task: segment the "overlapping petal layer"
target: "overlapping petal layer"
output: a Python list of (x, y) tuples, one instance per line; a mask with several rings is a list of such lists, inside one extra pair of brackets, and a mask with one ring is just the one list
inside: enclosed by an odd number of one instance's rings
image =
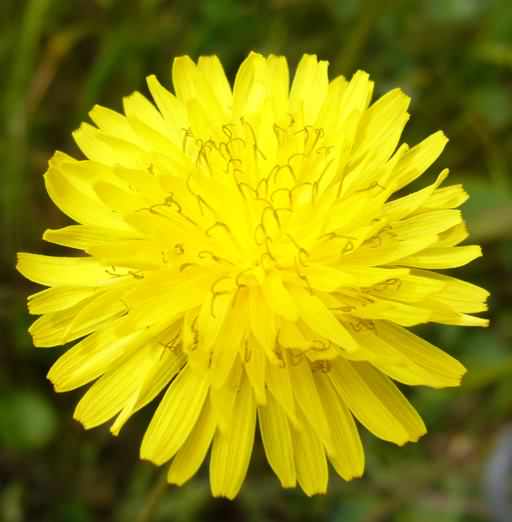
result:
[(326, 492), (329, 460), (338, 474), (347, 480), (363, 474), (364, 454), (354, 418), (378, 437), (399, 444), (417, 440), (426, 431), (423, 422), (392, 381), (437, 387), (457, 386), (465, 370), (456, 360), (404, 328), (428, 322), (484, 327), (488, 321), (471, 315), (486, 310), (486, 290), (431, 270), (461, 266), (481, 255), (479, 246), (458, 246), (468, 236), (459, 208), (467, 196), (460, 185), (441, 187), (449, 172), (445, 170), (427, 187), (407, 195), (397, 192), (424, 173), (440, 155), (448, 139), (439, 131), (412, 147), (398, 142), (408, 118), (409, 98), (396, 88), (372, 103), (373, 82), (360, 70), (348, 81), (341, 76), (329, 82), (326, 62), (305, 54), (290, 85), (286, 59), (251, 53), (240, 67), (232, 90), (217, 57), (179, 58), (173, 62), (174, 95), (151, 76), (147, 80), (153, 103), (138, 92), (124, 99), (124, 115), (98, 106), (90, 114), (95, 126), (84, 124), (73, 135), (87, 160), (78, 160), (56, 152), (44, 177), (48, 193), (58, 207), (78, 224), (44, 232), (44, 240), (85, 252), (85, 256), (59, 257), (19, 253), (18, 270), (27, 278), (50, 288), (29, 296), (29, 311), (41, 315), (30, 328), (36, 346), (54, 346), (78, 340), (53, 366), (47, 376), (61, 392), (95, 381), (78, 405), (74, 416), (88, 428), (113, 420), (111, 431), (116, 435), (131, 415), (165, 391), (141, 445), (141, 457), (162, 465), (171, 460), (168, 481), (181, 485), (197, 471), (209, 450), (212, 494), (235, 498), (247, 473), (257, 424), (269, 463), (284, 487), (300, 485), (307, 495)]

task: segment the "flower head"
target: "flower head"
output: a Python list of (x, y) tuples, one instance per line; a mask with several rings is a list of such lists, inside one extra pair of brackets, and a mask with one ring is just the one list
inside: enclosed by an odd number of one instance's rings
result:
[(44, 232), (44, 239), (86, 254), (61, 258), (20, 252), (17, 269), (27, 278), (50, 288), (28, 297), (29, 312), (43, 315), (29, 328), (36, 346), (55, 346), (81, 339), (55, 362), (48, 375), (57, 391), (67, 391), (94, 381), (79, 403), (74, 415), (87, 429), (112, 420), (111, 431), (117, 435), (130, 416), (164, 392), (141, 445), (141, 457), (160, 465), (171, 461), (168, 479), (180, 485), (196, 473), (210, 448), (210, 479), (213, 495), (235, 497), (247, 472), (258, 424), (268, 462), (285, 488), (299, 484), (307, 495), (326, 492), (329, 461), (344, 480), (362, 475), (365, 457), (354, 418), (378, 437), (401, 445), (425, 434), (424, 422), (390, 379), (411, 385), (457, 386), (465, 370), (455, 359), (403, 328), (429, 322), (484, 327), (488, 321), (468, 314), (485, 310), (486, 290), (432, 270), (462, 266), (481, 254), (479, 246), (456, 246), (468, 236), (458, 207), (468, 198), (460, 185), (441, 187), (448, 174), (445, 169), (427, 187), (404, 196), (395, 194), (426, 171), (440, 155), (448, 139), (438, 131), (413, 147), (397, 144), (408, 118), (409, 97), (396, 88), (372, 103), (373, 82), (360, 70), (348, 81), (340, 76), (329, 82), (326, 62), (305, 54), (290, 86), (286, 59), (251, 53), (240, 67), (232, 90), (217, 57), (176, 58), (172, 71), (174, 95), (150, 75), (148, 84), (154, 104), (137, 92), (124, 99), (124, 115), (96, 105), (89, 115), (96, 126), (84, 124), (73, 135), (87, 160), (76, 160), (58, 151), (51, 160), (45, 178), (48, 193), (58, 207), (79, 224)]

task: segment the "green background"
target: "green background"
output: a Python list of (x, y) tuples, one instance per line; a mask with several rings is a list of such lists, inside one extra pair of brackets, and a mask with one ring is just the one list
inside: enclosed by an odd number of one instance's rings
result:
[[(0, 521), (75, 522), (136, 520), (148, 506), (154, 521), (236, 520), (241, 521), (424, 522), (490, 522), (482, 489), (482, 476), (496, 439), (512, 414), (512, 242), (512, 181), (509, 170), (512, 154), (512, 5), (506, 0), (359, 1), (355, 0), (263, 0), (249, 3), (232, 0), (138, 0), (2, 0), (0, 11), (0, 441)], [(456, 273), (489, 289), (491, 327), (485, 330), (445, 326), (423, 328), (421, 333), (461, 359), (470, 370), (460, 390), (417, 389), (407, 393), (429, 425), (429, 434), (418, 443), (399, 448), (364, 435), (368, 461), (365, 478), (346, 484), (332, 474), (328, 496), (307, 499), (300, 491), (281, 490), (265, 462), (259, 442), (254, 453), (247, 481), (237, 502), (211, 499), (205, 470), (182, 489), (159, 489), (160, 470), (138, 460), (138, 446), (153, 406), (134, 416), (117, 440), (104, 427), (86, 432), (71, 417), (82, 390), (56, 396), (44, 375), (62, 349), (33, 349), (27, 329), (31, 319), (25, 311), (25, 297), (36, 289), (14, 271), (15, 251), (57, 252), (40, 240), (43, 230), (69, 224), (45, 195), (42, 176), (54, 149), (80, 155), (70, 136), (95, 102), (119, 110), (123, 96), (138, 88), (146, 92), (144, 77), (155, 72), (164, 83), (169, 84), (171, 56), (218, 53), (231, 79), (248, 50), (287, 55), (293, 67), (303, 52), (315, 53), (331, 62), (330, 73), (350, 75), (359, 67), (368, 71), (376, 82), (377, 95), (399, 85), (413, 98), (412, 117), (403, 138), (411, 144), (441, 127), (451, 140), (435, 170), (420, 181), (426, 186), (444, 165), (452, 170), (451, 182), (463, 181), (471, 197), (464, 210), (474, 241), (482, 244), (486, 256)]]

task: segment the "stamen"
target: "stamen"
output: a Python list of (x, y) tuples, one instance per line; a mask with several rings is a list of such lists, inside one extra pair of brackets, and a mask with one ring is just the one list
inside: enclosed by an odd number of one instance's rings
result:
[(277, 177), (280, 172), (282, 171), (286, 171), (290, 174), (293, 179), (293, 183), (297, 183), (297, 177), (292, 166), (288, 163), (289, 164), (281, 165), (275, 165), (272, 169), (269, 175), (269, 179), (272, 175), (273, 179), (273, 183), (277, 185), (278, 183)]
[(265, 161), (267, 159), (265, 155), (261, 150), (258, 145), (256, 133), (255, 133), (254, 129), (250, 123), (242, 116), (240, 120), (242, 124), (247, 126), (249, 129), (252, 135), (253, 141), (253, 146), (255, 154), (255, 158), (258, 152)]
[(185, 154), (186, 154), (186, 152), (187, 142), (189, 138), (193, 138), (194, 136), (192, 130), (189, 128), (183, 128), (180, 130), (184, 131), (184, 135), (182, 143), (182, 149)]
[(247, 200), (247, 196), (243, 193), (242, 187), (244, 187), (250, 191), (255, 199), (257, 199), (258, 195), (255, 189), (248, 184), (244, 182), (237, 182), (237, 186), (243, 198)]
[(232, 124), (226, 124), (222, 125), (222, 130), (228, 139), (229, 140), (231, 140), (233, 136), (233, 132), (231, 128), (231, 127), (235, 126)]
[(281, 228), (281, 224), (280, 219), (275, 209), (271, 206), (268, 206), (263, 209), (260, 222), (266, 234), (268, 235), (268, 233), (266, 229), (264, 223), (263, 225), (265, 218), (265, 214), (269, 211), (276, 221), (278, 225), (278, 228)]
[(309, 259), (310, 255), (308, 251), (298, 243), (295, 239), (290, 233), (289, 233), (284, 234), (288, 237), (298, 251), (298, 255), (297, 257), (298, 261), (302, 264), (302, 266), (306, 267), (308, 266), (303, 260), (301, 256), (305, 256)]
[(188, 263), (184, 263), (179, 266), (179, 271), (182, 272), (188, 268), (195, 266), (199, 266), (199, 264), (198, 263), (190, 262), (186, 262)]
[(109, 268), (106, 268), (105, 271), (108, 275), (110, 275), (115, 278), (124, 277), (122, 276), (127, 274), (120, 274), (116, 272), (117, 268), (113, 265)]
[(229, 276), (221, 276), (213, 283), (210, 290), (212, 294), (212, 297), (210, 303), (210, 313), (212, 318), (216, 318), (214, 310), (215, 304), (215, 300), (224, 295), (232, 295), (233, 290), (228, 291), (226, 290), (220, 291), (216, 290), (217, 285), (225, 280), (232, 281), (233, 278)]
[(263, 246), (265, 241), (266, 236), (266, 232), (262, 224), (260, 223), (255, 227), (254, 232), (254, 240), (257, 246)]
[[(256, 187), (256, 192), (259, 198), (260, 197), (267, 196), (269, 187), (268, 186), (268, 178), (262, 178), (258, 183)], [(264, 189), (265, 190), (261, 191), (261, 187), (263, 184)]]
[(326, 156), (328, 156), (332, 151), (335, 147), (332, 145), (325, 145), (320, 147), (315, 151), (319, 154), (325, 152)]
[(327, 171), (334, 162), (334, 160), (330, 160), (324, 168), (322, 172), (318, 178), (316, 183), (319, 184), (322, 180)]
[(222, 228), (231, 236), (232, 236), (232, 232), (228, 225), (223, 222), (217, 221), (215, 223), (206, 229), (205, 234), (205, 235), (209, 237), (214, 237), (210, 234), (212, 230), (218, 227)]
[(285, 135), (287, 134), (287, 131), (281, 127), (276, 123), (274, 123), (273, 126), (273, 131), (275, 135), (279, 145), (282, 145), (281, 141), (281, 137), (279, 133), (281, 133)]
[(267, 251), (266, 251), (261, 254), (260, 259), (261, 260), (259, 260), (262, 267), (265, 271), (271, 270), (273, 266), (273, 263), (276, 261), (272, 254)]
[(243, 276), (245, 274), (252, 271), (251, 267), (238, 273), (235, 278), (235, 283), (237, 286), (239, 290), (243, 287), (247, 287), (248, 285), (244, 283), (241, 282), (241, 279)]

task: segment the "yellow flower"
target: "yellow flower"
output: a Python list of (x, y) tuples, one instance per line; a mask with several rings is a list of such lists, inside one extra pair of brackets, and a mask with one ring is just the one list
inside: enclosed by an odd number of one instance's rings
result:
[(326, 62), (306, 54), (299, 64), (290, 88), (286, 58), (251, 53), (240, 67), (232, 90), (217, 57), (176, 58), (172, 71), (175, 96), (151, 76), (147, 80), (154, 104), (137, 92), (124, 99), (124, 115), (96, 105), (89, 115), (97, 127), (85, 123), (73, 135), (88, 160), (77, 160), (57, 151), (45, 175), (46, 189), (57, 206), (79, 224), (44, 232), (44, 240), (85, 252), (85, 256), (61, 257), (19, 253), (18, 270), (28, 279), (49, 287), (27, 299), (30, 313), (43, 315), (29, 328), (37, 347), (60, 345), (82, 338), (55, 363), (47, 375), (59, 393), (95, 381), (76, 407), (75, 416), (87, 429), (116, 418), (110, 428), (114, 435), (135, 412), (164, 392), (141, 445), (141, 457), (160, 465), (171, 460), (168, 481), (180, 485), (196, 473), (210, 448), (210, 479), (213, 495), (235, 498), (246, 475), (258, 423), (267, 460), (285, 488), (299, 484), (307, 495), (326, 492), (329, 462), (346, 481), (363, 473), (364, 455), (354, 418), (378, 437), (401, 445), (425, 434), (424, 422), (390, 379), (411, 385), (458, 386), (465, 369), (455, 359), (403, 328), (429, 322), (484, 327), (488, 321), (468, 314), (486, 310), (486, 290), (431, 270), (458, 267), (481, 255), (479, 246), (456, 246), (468, 236), (458, 207), (468, 198), (460, 184), (439, 188), (449, 173), (444, 169), (432, 184), (408, 195), (395, 194), (426, 171), (440, 155), (448, 139), (438, 131), (413, 147), (397, 144), (408, 117), (409, 98), (397, 88), (372, 103), (373, 82), (360, 70), (348, 81), (340, 76), (329, 82)]

